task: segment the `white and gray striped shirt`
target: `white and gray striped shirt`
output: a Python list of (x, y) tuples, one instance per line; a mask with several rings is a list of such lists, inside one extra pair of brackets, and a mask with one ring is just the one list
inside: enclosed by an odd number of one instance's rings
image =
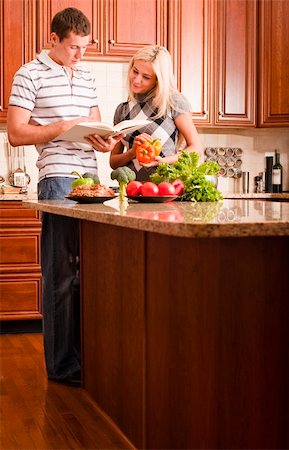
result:
[[(90, 108), (98, 106), (94, 76), (89, 71), (78, 66), (71, 79), (65, 68), (52, 60), (43, 50), (36, 59), (24, 65), (16, 72), (13, 82), (9, 105), (23, 108), (30, 111), (33, 122), (40, 125), (45, 125), (63, 120), (67, 120), (79, 117), (88, 117), (90, 113)], [(39, 170), (39, 180), (48, 177), (73, 177), (70, 172), (75, 171), (82, 173), (89, 171), (97, 174), (97, 165), (95, 152), (89, 144), (75, 143), (55, 139), (53, 141), (36, 145), (39, 156), (37, 162), (37, 166)]]

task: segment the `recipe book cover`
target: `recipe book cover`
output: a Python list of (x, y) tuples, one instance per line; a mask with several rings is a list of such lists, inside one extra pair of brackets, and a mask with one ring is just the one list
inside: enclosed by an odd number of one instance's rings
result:
[(69, 130), (63, 133), (56, 138), (58, 140), (64, 140), (74, 142), (89, 143), (85, 140), (85, 136), (92, 134), (97, 134), (102, 137), (106, 138), (110, 136), (114, 136), (121, 133), (126, 133), (135, 131), (149, 124), (151, 122), (147, 120), (126, 120), (121, 122), (114, 126), (108, 124), (103, 122), (92, 122), (94, 121), (81, 122), (73, 127)]

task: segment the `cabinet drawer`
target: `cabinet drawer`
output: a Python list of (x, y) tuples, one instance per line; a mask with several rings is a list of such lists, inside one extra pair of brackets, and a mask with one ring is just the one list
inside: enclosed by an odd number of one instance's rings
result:
[(40, 264), (40, 253), (39, 249), (40, 243), (39, 244), (40, 238), (38, 235), (15, 235), (13, 236), (0, 236), (0, 245), (1, 249), (0, 256), (0, 264)]
[(41, 318), (41, 305), (39, 300), (41, 297), (41, 275), (37, 273), (33, 279), (33, 277), (29, 278), (25, 277), (1, 279), (0, 284), (0, 320), (19, 318), (27, 319), (34, 318)]
[(41, 227), (40, 215), (39, 211), (31, 209), (27, 209), (23, 208), (21, 202), (1, 201), (0, 204), (0, 228), (9, 227), (25, 227), (37, 226)]

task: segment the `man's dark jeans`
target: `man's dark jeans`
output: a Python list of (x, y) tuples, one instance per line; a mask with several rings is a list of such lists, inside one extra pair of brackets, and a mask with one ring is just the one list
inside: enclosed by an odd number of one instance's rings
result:
[[(79, 225), (76, 219), (48, 213), (42, 213), (41, 259), (43, 282), (43, 326), (45, 355), (48, 378), (58, 380), (68, 376), (80, 369), (80, 304), (79, 281)], [(71, 190), (71, 178), (55, 178), (42, 179), (38, 185), (38, 198), (42, 200), (62, 200)]]

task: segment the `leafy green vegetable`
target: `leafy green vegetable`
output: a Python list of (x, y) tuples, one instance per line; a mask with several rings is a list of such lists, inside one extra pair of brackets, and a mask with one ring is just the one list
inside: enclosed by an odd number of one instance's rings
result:
[(119, 197), (120, 201), (124, 201), (126, 198), (126, 185), (130, 182), (135, 180), (136, 176), (135, 172), (128, 167), (126, 166), (122, 166), (124, 167), (119, 167), (111, 172), (111, 179), (113, 180), (117, 180), (119, 184)]
[(184, 150), (179, 157), (177, 162), (173, 164), (164, 163), (159, 165), (155, 173), (150, 176), (150, 180), (155, 183), (158, 184), (163, 181), (167, 181), (171, 182), (176, 179), (180, 179), (184, 182), (185, 189), (181, 199), (197, 202), (211, 202), (220, 200), (223, 198), (221, 193), (215, 188), (212, 182), (206, 179), (206, 175), (215, 175), (219, 170), (219, 165), (215, 162), (204, 162), (198, 165), (199, 158), (199, 154), (195, 152), (188, 152)]

